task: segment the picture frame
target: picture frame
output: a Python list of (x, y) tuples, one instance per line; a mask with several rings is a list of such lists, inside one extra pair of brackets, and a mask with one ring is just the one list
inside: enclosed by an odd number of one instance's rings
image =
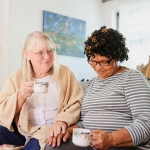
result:
[(69, 17), (58, 14), (44, 10), (43, 13), (43, 32), (44, 32), (49, 36), (51, 37), (56, 47), (57, 54), (60, 55), (64, 55), (76, 57), (85, 57), (84, 50), (84, 44), (86, 33), (86, 22), (82, 20)]

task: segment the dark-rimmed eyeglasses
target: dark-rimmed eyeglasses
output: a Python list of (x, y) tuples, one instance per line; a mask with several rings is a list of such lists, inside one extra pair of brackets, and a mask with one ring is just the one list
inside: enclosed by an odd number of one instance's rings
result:
[(41, 51), (37, 53), (36, 53), (32, 51), (28, 51), (36, 55), (41, 58), (42, 58), (46, 55), (44, 54), (48, 54), (50, 56), (52, 54), (53, 50), (48, 50), (45, 52)]
[(106, 61), (99, 61), (99, 62), (92, 60), (88, 60), (88, 63), (93, 67), (94, 67), (98, 64), (101, 66), (109, 66), (110, 62), (114, 59), (112, 57), (110, 60)]

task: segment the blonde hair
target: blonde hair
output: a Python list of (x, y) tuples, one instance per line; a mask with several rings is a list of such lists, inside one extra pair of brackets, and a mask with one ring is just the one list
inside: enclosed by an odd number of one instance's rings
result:
[(33, 80), (32, 73), (33, 70), (32, 67), (30, 60), (28, 60), (24, 54), (24, 50), (27, 50), (28, 49), (36, 43), (39, 49), (47, 49), (45, 50), (52, 49), (53, 51), (53, 55), (54, 59), (53, 64), (49, 71), (49, 73), (52, 73), (53, 75), (52, 81), (53, 80), (57, 80), (58, 76), (58, 73), (60, 65), (57, 59), (57, 55), (55, 46), (52, 40), (49, 36), (44, 33), (39, 31), (35, 31), (35, 32), (29, 34), (26, 39), (23, 47), (23, 53), (22, 70), (22, 75), (24, 82), (25, 82), (29, 81), (28, 82)]

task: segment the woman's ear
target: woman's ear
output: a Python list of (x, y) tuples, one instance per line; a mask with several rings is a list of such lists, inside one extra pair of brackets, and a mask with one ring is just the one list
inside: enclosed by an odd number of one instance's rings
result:
[(24, 50), (24, 54), (27, 60), (31, 60), (30, 59), (29, 51), (28, 50)]
[(116, 60), (114, 60), (113, 65), (114, 66), (120, 66), (120, 59)]

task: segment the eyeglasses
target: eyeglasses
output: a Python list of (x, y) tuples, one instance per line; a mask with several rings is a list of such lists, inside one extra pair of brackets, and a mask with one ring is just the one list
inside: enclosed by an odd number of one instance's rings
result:
[(94, 67), (98, 64), (101, 66), (109, 66), (110, 62), (114, 59), (113, 58), (107, 61), (99, 61), (99, 62), (92, 60), (88, 60), (88, 63), (93, 67)]
[(50, 56), (52, 54), (53, 50), (48, 50), (45, 52), (41, 51), (37, 53), (36, 53), (32, 51), (29, 51), (34, 54), (35, 54), (39, 57), (41, 58), (45, 56), (45, 54), (48, 54)]

